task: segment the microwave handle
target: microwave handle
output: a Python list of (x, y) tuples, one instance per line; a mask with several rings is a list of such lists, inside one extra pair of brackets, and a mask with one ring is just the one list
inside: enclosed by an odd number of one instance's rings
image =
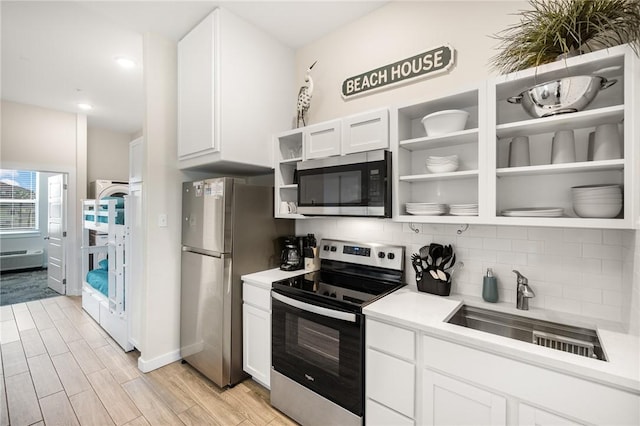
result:
[(281, 302), (290, 306), (312, 313), (331, 318), (356, 323), (356, 315), (352, 313), (338, 311), (307, 303), (282, 295), (278, 293), (272, 292), (272, 297)]

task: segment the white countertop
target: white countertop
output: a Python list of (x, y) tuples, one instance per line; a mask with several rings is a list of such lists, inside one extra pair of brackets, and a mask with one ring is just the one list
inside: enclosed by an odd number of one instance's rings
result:
[[(487, 303), (481, 299), (457, 295), (443, 297), (421, 292), (414, 288), (405, 287), (366, 306), (363, 311), (367, 317), (375, 318), (422, 331), (428, 335), (514, 359), (619, 388), (640, 395), (640, 339), (636, 336), (608, 329), (594, 323), (589, 324), (585, 319), (546, 310), (533, 308), (528, 311), (517, 310), (509, 303)], [(460, 326), (445, 322), (462, 304), (539, 319), (596, 329), (608, 361), (596, 360)]]
[(267, 270), (240, 276), (242, 281), (250, 281), (255, 284), (271, 289), (273, 282), (301, 275), (316, 271), (313, 269), (309, 270), (303, 269), (292, 271), (284, 271), (277, 268)]

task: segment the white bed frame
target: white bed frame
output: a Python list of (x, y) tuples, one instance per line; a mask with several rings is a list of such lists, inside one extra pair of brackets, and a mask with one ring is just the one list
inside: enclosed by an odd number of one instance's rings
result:
[[(128, 317), (126, 307), (127, 292), (125, 253), (128, 238), (126, 225), (116, 224), (116, 208), (117, 200), (82, 200), (83, 235), (82, 248), (82, 275), (83, 279), (82, 294), (82, 307), (106, 332), (126, 351), (132, 350), (133, 346), (129, 339)], [(108, 298), (86, 282), (86, 277), (90, 267), (90, 254), (94, 254), (94, 258), (102, 254), (108, 255)], [(89, 233), (90, 229), (108, 235), (108, 241), (106, 245), (90, 245)], [(99, 217), (107, 217), (106, 223), (97, 221)], [(86, 220), (87, 215), (92, 216), (93, 220)], [(126, 208), (126, 196), (125, 198), (125, 212)]]

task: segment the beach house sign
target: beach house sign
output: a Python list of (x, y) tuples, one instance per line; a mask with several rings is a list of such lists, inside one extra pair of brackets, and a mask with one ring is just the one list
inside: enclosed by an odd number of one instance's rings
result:
[(371, 91), (384, 88), (401, 83), (405, 83), (409, 80), (420, 78), (428, 75), (433, 76), (447, 71), (454, 66), (455, 52), (453, 48), (448, 45), (444, 45), (407, 58), (346, 79), (342, 85), (342, 96), (346, 99), (353, 96), (364, 94)]

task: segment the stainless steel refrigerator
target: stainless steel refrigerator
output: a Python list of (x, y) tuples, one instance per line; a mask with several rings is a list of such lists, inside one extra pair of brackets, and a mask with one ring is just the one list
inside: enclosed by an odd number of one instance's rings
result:
[(273, 218), (273, 190), (269, 187), (244, 184), (242, 180), (230, 178), (217, 178), (183, 184), (181, 291), (181, 355), (183, 359), (215, 383), (221, 387), (235, 384), (246, 377), (242, 367), (242, 290), (241, 275), (256, 272), (278, 266), (280, 254), (278, 243), (278, 237), (294, 234), (294, 221)]

